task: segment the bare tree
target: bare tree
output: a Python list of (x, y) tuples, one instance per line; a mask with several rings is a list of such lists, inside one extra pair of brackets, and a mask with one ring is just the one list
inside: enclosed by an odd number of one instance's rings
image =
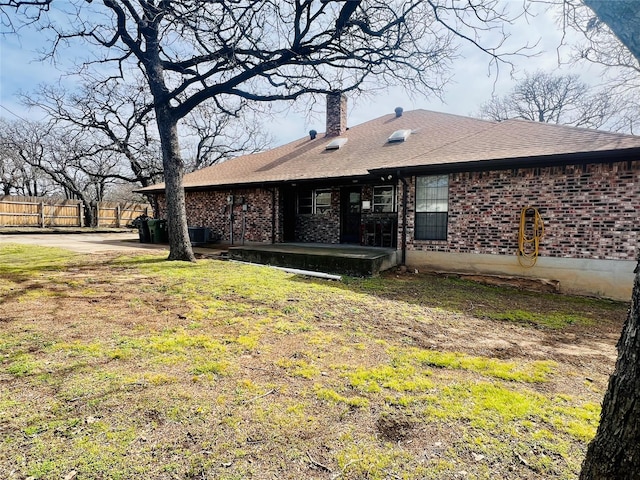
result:
[(540, 71), (529, 73), (504, 97), (495, 97), (481, 106), (479, 113), (481, 117), (499, 121), (514, 118), (591, 128), (601, 128), (607, 125), (614, 130), (620, 127), (613, 121), (618, 111), (616, 98), (605, 91), (596, 91), (580, 80), (577, 75), (557, 75)]
[(69, 134), (72, 132), (76, 138), (84, 138), (88, 148), (86, 158), (108, 155), (119, 160), (112, 170), (100, 172), (93, 169), (91, 162), (77, 166), (84, 169), (86, 175), (104, 176), (105, 180), (118, 180), (144, 187), (162, 181), (162, 167), (160, 147), (152, 117), (140, 115), (140, 109), (146, 109), (149, 102), (148, 95), (137, 85), (122, 85), (115, 78), (99, 83), (92, 82), (90, 78), (85, 78), (83, 83), (77, 90), (72, 92), (43, 84), (35, 94), (23, 95), (23, 101), (27, 106), (37, 108), (45, 112), (50, 122), (51, 127), (63, 130)]
[(11, 123), (1, 118), (0, 119), (0, 192), (5, 195), (13, 195), (32, 196), (45, 195), (51, 191), (48, 184), (37, 171), (21, 159), (19, 154), (13, 146), (14, 140), (11, 135)]
[[(113, 179), (132, 184), (132, 188), (149, 186), (163, 180), (163, 173), (160, 146), (152, 112), (146, 107), (151, 102), (141, 85), (124, 85), (115, 80), (95, 84), (89, 76), (77, 90), (72, 92), (48, 85), (41, 85), (36, 94), (22, 95), (25, 105), (44, 111), (54, 127), (76, 132), (76, 135), (91, 139), (90, 156), (106, 152), (122, 157), (120, 167), (101, 174), (107, 179)], [(262, 125), (250, 111), (240, 112), (247, 102), (243, 101), (235, 116), (225, 112), (214, 111), (209, 105), (200, 105), (186, 117), (180, 127), (180, 133), (187, 171), (192, 171), (238, 155), (257, 152), (267, 147), (272, 139), (264, 132)], [(84, 172), (90, 175), (100, 175), (87, 164)]]
[(236, 156), (253, 153), (264, 150), (272, 144), (273, 140), (272, 136), (268, 133), (252, 108), (246, 108), (248, 102), (242, 101), (234, 115), (218, 111), (207, 104), (202, 105), (186, 116), (181, 125), (181, 138), (185, 140), (186, 145), (182, 148), (185, 152), (185, 171), (193, 171), (219, 163)]
[[(5, 195), (35, 196), (45, 196), (59, 193), (58, 187), (43, 172), (24, 161), (19, 151), (26, 140), (27, 133), (16, 127), (16, 123), (0, 118), (0, 188)], [(21, 132), (21, 137), (16, 136), (16, 132)], [(23, 126), (24, 122), (16, 122)]]
[[(102, 56), (94, 71), (102, 77), (110, 64), (116, 65), (109, 73), (126, 81), (130, 68), (140, 68), (153, 102), (146, 108), (154, 111), (162, 152), (170, 243), (169, 260), (194, 260), (188, 236), (182, 180), (185, 169), (177, 125), (200, 105), (209, 103), (220, 112), (232, 113), (238, 99), (257, 101), (295, 100), (303, 95), (363, 89), (371, 79), (390, 85), (399, 84), (415, 92), (432, 93), (440, 90), (447, 66), (456, 53), (456, 40), (468, 41), (485, 51), (493, 62), (500, 62), (506, 35), (502, 28), (509, 19), (496, 0), (482, 0), (464, 3), (451, 0), (354, 0), (350, 1), (272, 0), (238, 2), (201, 0), (104, 0), (90, 3), (83, 0), (64, 1), (65, 13), (74, 20), (56, 24), (60, 12), (42, 24), (56, 33), (52, 56), (62, 44), (77, 38), (100, 48)], [(498, 33), (495, 45), (482, 44), (481, 33), (494, 28)]]
[[(635, 58), (637, 63), (640, 58), (640, 39), (637, 34), (640, 21), (640, 11), (636, 0), (618, 0), (614, 2), (607, 0), (583, 0), (585, 5), (591, 9), (595, 14), (597, 20), (607, 25), (619, 40)], [(587, 28), (591, 27), (587, 24)]]
[(23, 1), (19, 0), (0, 0), (0, 7), (11, 7), (16, 8), (25, 7), (31, 7), (35, 6), (41, 8), (48, 8), (53, 1), (54, 0), (27, 0)]
[[(637, 130), (638, 120), (640, 116), (640, 101), (637, 92), (640, 88), (640, 63), (638, 59), (638, 40), (629, 37), (629, 28), (637, 30), (637, 25), (640, 21), (638, 3), (634, 0), (618, 0), (614, 2), (597, 0), (551, 0), (561, 4), (563, 26), (564, 30), (570, 29), (581, 33), (582, 40), (573, 45), (574, 51), (573, 61), (578, 62), (588, 61), (604, 67), (605, 73), (603, 79), (605, 87), (612, 97), (618, 97), (617, 130), (623, 130), (632, 133)], [(627, 31), (621, 32), (622, 37), (618, 38), (610, 28), (609, 23), (614, 18), (629, 19)], [(627, 44), (620, 40), (623, 38), (627, 39)], [(604, 15), (600, 19), (599, 11)], [(588, 8), (587, 4), (595, 9)]]
[[(85, 224), (94, 225), (93, 213), (90, 207), (92, 203), (103, 200), (108, 189), (114, 182), (114, 175), (108, 174), (118, 167), (118, 157), (111, 152), (105, 151), (92, 152), (92, 144), (72, 131), (66, 131), (38, 122), (16, 121), (10, 125), (3, 140), (3, 147), (12, 152), (11, 154), (30, 169), (49, 179), (49, 183), (57, 186), (57, 190), (46, 193), (56, 194), (65, 198), (82, 200), (85, 206)], [(41, 195), (46, 192), (34, 192)]]

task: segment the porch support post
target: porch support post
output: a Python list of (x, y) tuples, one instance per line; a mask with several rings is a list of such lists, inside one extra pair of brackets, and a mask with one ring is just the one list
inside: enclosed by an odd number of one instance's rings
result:
[(121, 217), (122, 213), (120, 204), (119, 203), (116, 207), (115, 212), (116, 210), (116, 228), (120, 228), (121, 224)]
[(402, 184), (402, 223), (401, 246), (401, 265), (406, 265), (406, 254), (407, 232), (407, 216), (408, 194), (408, 184), (405, 178), (400, 175), (400, 172), (397, 173), (398, 177)]
[(80, 200), (77, 206), (78, 206), (78, 223), (79, 227), (84, 227), (84, 214), (83, 216), (84, 210), (84, 203)]
[(276, 191), (276, 187), (271, 188), (271, 206), (272, 210), (271, 227), (271, 243), (274, 244), (276, 243)]

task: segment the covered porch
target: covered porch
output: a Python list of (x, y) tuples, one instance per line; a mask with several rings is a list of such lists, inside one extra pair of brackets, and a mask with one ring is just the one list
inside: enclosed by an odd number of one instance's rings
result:
[(393, 248), (382, 248), (343, 244), (293, 243), (278, 243), (276, 244), (249, 244), (241, 246), (230, 246), (228, 252), (229, 258), (233, 260), (328, 273), (355, 276), (373, 276), (398, 265), (400, 260), (400, 252)]

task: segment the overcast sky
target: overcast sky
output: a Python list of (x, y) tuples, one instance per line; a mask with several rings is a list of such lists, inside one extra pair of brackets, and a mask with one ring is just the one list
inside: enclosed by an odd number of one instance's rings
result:
[[(489, 99), (493, 93), (503, 95), (513, 87), (514, 83), (508, 68), (502, 67), (499, 76), (488, 70), (489, 58), (473, 47), (463, 46), (461, 53), (464, 57), (455, 61), (451, 72), (452, 80), (446, 87), (443, 101), (435, 97), (429, 98), (411, 96), (400, 88), (379, 92), (367, 98), (349, 99), (348, 124), (352, 126), (392, 112), (397, 105), (407, 110), (419, 108), (464, 115), (472, 115), (477, 112), (481, 104)], [(10, 119), (15, 118), (14, 114), (23, 117), (34, 118), (36, 112), (29, 112), (19, 103), (18, 92), (30, 92), (40, 83), (56, 83), (63, 73), (47, 62), (38, 61), (37, 50), (44, 47), (43, 41), (38, 32), (26, 31), (20, 36), (0, 36), (0, 116)], [(561, 32), (556, 23), (553, 12), (545, 11), (538, 5), (534, 5), (535, 18), (522, 19), (510, 28), (512, 45), (537, 44), (542, 53), (534, 58), (522, 58), (515, 61), (515, 78), (521, 78), (525, 71), (533, 72), (538, 69), (549, 71), (558, 68), (558, 56), (566, 60), (570, 52), (568, 46), (558, 51), (561, 40)], [(305, 114), (291, 111), (267, 122), (274, 136), (276, 145), (306, 136), (310, 129), (324, 131), (324, 105), (318, 104), (312, 111)], [(593, 85), (598, 84), (602, 72), (598, 67), (585, 65), (580, 67), (562, 67), (560, 73), (579, 73), (583, 81)], [(522, 0), (504, 0), (515, 9), (522, 5)], [(74, 55), (74, 51), (68, 51), (70, 56)]]

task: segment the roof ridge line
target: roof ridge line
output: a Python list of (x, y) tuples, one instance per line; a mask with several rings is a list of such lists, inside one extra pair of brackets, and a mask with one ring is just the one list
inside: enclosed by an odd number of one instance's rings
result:
[(611, 136), (619, 137), (638, 138), (638, 135), (622, 132), (615, 132), (582, 126), (544, 122), (523, 118), (510, 118), (499, 122), (497, 122), (502, 124), (510, 122), (520, 122), (534, 125), (546, 128), (558, 128), (574, 130), (579, 130), (590, 133), (596, 133)]

